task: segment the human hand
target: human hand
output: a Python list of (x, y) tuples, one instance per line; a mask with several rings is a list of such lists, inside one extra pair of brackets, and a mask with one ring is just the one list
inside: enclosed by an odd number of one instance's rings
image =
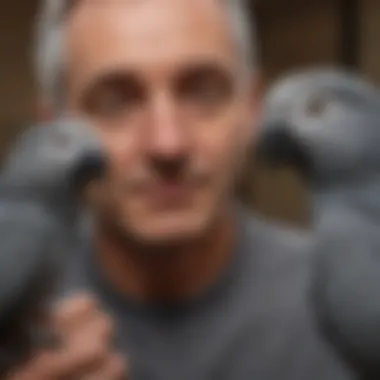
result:
[(128, 376), (125, 359), (116, 353), (113, 346), (113, 329), (112, 322), (106, 314), (100, 310), (96, 302), (85, 294), (65, 300), (53, 315), (52, 323), (62, 340), (61, 344), (58, 348), (42, 350), (34, 355), (26, 364), (9, 374), (7, 380), (84, 380), (126, 380)]

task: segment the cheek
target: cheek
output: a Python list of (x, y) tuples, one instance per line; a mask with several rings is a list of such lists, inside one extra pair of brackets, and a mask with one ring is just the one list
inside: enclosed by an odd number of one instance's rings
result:
[(132, 128), (123, 120), (106, 120), (93, 117), (79, 108), (73, 100), (69, 108), (70, 115), (74, 117), (82, 118), (85, 120), (92, 126), (102, 142), (108, 158), (110, 175), (112, 179), (114, 177), (121, 172), (125, 172), (127, 168), (133, 167), (138, 157), (138, 152), (140, 144), (140, 138), (136, 128)]
[(106, 128), (103, 126), (97, 126), (100, 137), (102, 140), (109, 159), (111, 176), (116, 176), (129, 170), (134, 166), (138, 156), (138, 140), (132, 135), (128, 129), (118, 129)]
[(243, 121), (233, 113), (232, 113), (204, 126), (199, 134), (199, 146), (202, 146), (203, 160), (213, 166), (215, 170), (219, 170), (226, 174), (234, 169), (239, 164), (244, 153), (249, 143), (249, 139), (246, 135), (246, 127)]

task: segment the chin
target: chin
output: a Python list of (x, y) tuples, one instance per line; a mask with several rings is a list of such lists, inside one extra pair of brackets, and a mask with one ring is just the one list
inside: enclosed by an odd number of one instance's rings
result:
[(128, 226), (133, 235), (138, 241), (148, 245), (157, 245), (161, 246), (166, 245), (173, 245), (184, 244), (199, 239), (205, 234), (206, 234), (212, 223), (213, 217), (207, 214), (198, 212), (194, 210), (171, 213), (160, 213), (160, 215), (153, 215), (149, 218), (145, 218), (138, 223), (136, 223), (137, 219), (135, 219), (133, 225)]

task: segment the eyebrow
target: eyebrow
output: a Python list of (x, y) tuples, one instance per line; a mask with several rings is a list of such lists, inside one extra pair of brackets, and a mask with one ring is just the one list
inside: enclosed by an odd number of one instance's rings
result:
[(93, 78), (83, 85), (83, 88), (81, 92), (80, 99), (81, 102), (89, 97), (92, 93), (106, 85), (119, 82), (122, 78), (123, 82), (137, 82), (136, 75), (132, 71), (128, 71), (123, 68), (118, 67), (113, 69), (111, 68), (99, 72), (95, 74)]
[(224, 73), (228, 77), (232, 79), (233, 75), (233, 71), (230, 68), (216, 60), (207, 59), (207, 60), (203, 60), (195, 61), (190, 61), (181, 67), (181, 70), (175, 74), (175, 77), (181, 77), (185, 74), (197, 72), (196, 73), (208, 74), (207, 73), (213, 74), (211, 73)]
[[(80, 98), (84, 99), (97, 89), (110, 83), (119, 81), (121, 79), (125, 82), (139, 82), (139, 74), (133, 69), (126, 69), (125, 67), (117, 66), (116, 67), (103, 70), (99, 70), (89, 82), (83, 85), (83, 90)], [(234, 75), (232, 70), (225, 65), (216, 60), (208, 59), (198, 60), (194, 59), (193, 61), (190, 60), (185, 64), (174, 74), (173, 79), (177, 80), (187, 74), (195, 72), (206, 73), (212, 73), (216, 72), (225, 73), (228, 78), (232, 80)]]

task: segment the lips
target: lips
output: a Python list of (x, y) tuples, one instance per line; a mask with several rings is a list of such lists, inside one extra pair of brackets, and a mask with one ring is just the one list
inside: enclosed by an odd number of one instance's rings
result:
[(149, 187), (145, 193), (148, 198), (154, 203), (158, 205), (176, 205), (184, 203), (189, 200), (194, 192), (195, 187), (187, 183), (175, 182), (167, 182), (163, 183), (157, 184)]

